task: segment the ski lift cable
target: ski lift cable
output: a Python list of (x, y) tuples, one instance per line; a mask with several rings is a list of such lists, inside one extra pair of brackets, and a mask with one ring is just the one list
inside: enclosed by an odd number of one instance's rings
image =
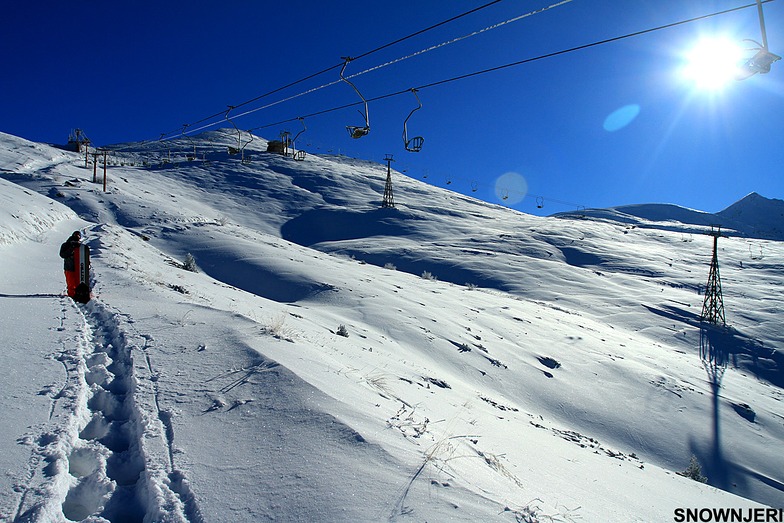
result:
[[(644, 35), (657, 31), (667, 29), (694, 22), (726, 14), (755, 6), (756, 4), (745, 5), (691, 18), (655, 27), (634, 32), (581, 45), (558, 51), (537, 56), (474, 72), (431, 83), (418, 87), (418, 89), (423, 89), (480, 75), (521, 65), (528, 63), (545, 59), (610, 43), (633, 37)], [(761, 0), (764, 2), (771, 2), (775, 0)]]
[[(761, 11), (761, 4), (771, 2), (775, 0), (757, 0), (756, 4), (749, 4), (684, 20), (599, 41), (545, 55), (525, 61), (508, 64), (499, 68), (509, 67), (530, 61), (551, 57), (624, 39), (705, 19), (756, 6)], [(350, 79), (388, 66), (471, 37), (525, 18), (541, 13), (568, 3), (573, 0), (563, 0), (554, 4), (535, 10), (456, 38), (387, 62), (354, 74), (348, 77)], [(761, 29), (763, 36), (763, 47), (767, 50), (767, 39), (765, 33), (764, 20), (760, 14)], [(419, 89), (438, 84), (438, 83), (420, 87)], [(480, 74), (485, 71), (481, 71), (473, 74)], [(460, 79), (465, 77), (456, 77)]]
[(495, 0), (491, 2), (478, 7), (455, 16), (451, 18), (433, 25), (429, 27), (411, 34), (407, 36), (376, 48), (368, 52), (356, 56), (355, 59), (359, 59), (404, 41), (451, 22), (463, 17), (469, 15), (498, 3), (503, 0)]
[[(421, 50), (386, 62), (345, 77), (342, 79), (350, 80), (357, 77), (401, 62), (406, 60), (469, 38), (520, 20), (549, 10), (571, 2), (574, 0), (562, 0), (554, 4), (532, 11), (523, 14), (470, 33), (429, 47)], [(243, 116), (290, 100), (322, 89), (339, 83), (339, 81), (332, 81), (277, 102), (242, 113), (237, 116)], [(360, 57), (354, 57), (350, 60), (355, 60)]]
[[(487, 73), (528, 63), (629, 38), (702, 20), (730, 13), (759, 5), (755, 3), (735, 7), (631, 33), (586, 44), (495, 67), (458, 76), (416, 87), (419, 90), (480, 75)], [(399, 42), (427, 31), (494, 4), (501, 0), (497, 0), (415, 33), (369, 52), (357, 56), (360, 58)], [(341, 82), (337, 80), (255, 109), (240, 114), (234, 117), (239, 117), (280, 104)], [(240, 107), (291, 86), (341, 66), (339, 64), (275, 90), (233, 107)], [(311, 117), (357, 105), (358, 102), (316, 112), (304, 117)], [(368, 99), (368, 102), (403, 94), (409, 89)], [(214, 122), (192, 129), (189, 133), (195, 133), (214, 126), (221, 122)], [(214, 118), (223, 114), (223, 111), (188, 125), (194, 125)], [(273, 124), (258, 126), (251, 130), (255, 130), (292, 121), (293, 118)], [(166, 137), (180, 130), (161, 133), (157, 141), (162, 141)], [(347, 77), (352, 78), (370, 71), (366, 70)], [(775, 0), (761, 0), (762, 4), (771, 2)], [(404, 58), (394, 61), (399, 62)], [(370, 70), (376, 70), (378, 66)]]
[[(549, 10), (571, 2), (574, 0), (562, 0), (551, 5), (525, 13), (462, 36), (448, 40), (421, 50), (386, 62), (345, 77), (342, 76), (340, 80), (331, 81), (271, 103), (237, 114), (234, 118), (239, 118), (275, 106), (340, 83), (342, 81), (347, 81), (358, 77), (424, 54), (428, 52), (433, 51), (514, 22)], [(233, 107), (237, 108), (284, 89), (281, 88)], [(191, 132), (196, 132), (216, 125), (220, 122), (214, 122), (197, 128)], [(199, 122), (205, 121), (214, 118), (222, 113), (218, 113)], [(352, 61), (371, 53), (367, 53), (358, 57), (351, 57)], [(338, 66), (327, 68), (323, 72), (330, 71)], [(345, 68), (345, 61), (340, 67)]]
[[(495, 0), (459, 14), (447, 19), (407, 35), (355, 56), (354, 59), (360, 59), (420, 35), (469, 15), (470, 15), (501, 2), (502, 0)], [(342, 62), (328, 67), (282, 86), (235, 105), (236, 109), (257, 101), (326, 73), (338, 68), (342, 66)], [(221, 111), (191, 123), (194, 126), (221, 116), (224, 112)], [(171, 131), (162, 135), (167, 136), (177, 131)]]
[[(598, 46), (686, 24), (691, 23), (757, 6), (757, 3), (753, 3), (735, 7), (634, 32), (585, 44), (490, 68), (434, 82), (416, 87), (419, 90), (473, 77), (508, 68)], [(247, 111), (235, 116), (237, 118), (289, 101), (341, 82), (343, 80), (336, 80), (263, 106)], [(361, 101), (312, 113), (304, 117), (311, 117), (358, 105)], [(387, 65), (404, 60), (404, 57), (346, 77), (350, 79)], [(369, 102), (403, 94), (409, 92), (409, 89), (371, 98), (367, 98)], [(194, 133), (218, 125), (218, 121), (195, 128), (189, 132)], [(253, 130), (264, 128), (274, 124), (255, 127)], [(558, 3), (543, 9), (548, 9), (562, 4)], [(278, 123), (291, 122), (295, 119), (288, 119)], [(765, 4), (775, 0), (760, 0)], [(410, 57), (427, 51), (421, 51), (408, 56)], [(505, 25), (505, 22), (501, 22), (495, 26)], [(167, 135), (172, 133), (162, 133), (162, 137)], [(432, 48), (443, 46), (440, 44)], [(541, 8), (538, 12), (542, 12)]]
[[(419, 91), (429, 88), (493, 72), (582, 50), (634, 37), (699, 21), (756, 6), (755, 4), (744, 5), (683, 20), (589, 43), (493, 67), (421, 85), (414, 88)], [(329, 113), (358, 105), (363, 102), (356, 102), (314, 112), (304, 116), (308, 118)], [(407, 89), (367, 98), (368, 103), (408, 93), (412, 89)], [(262, 125), (254, 128), (256, 130), (292, 121), (293, 117), (273, 124)], [(295, 95), (289, 98), (248, 112), (253, 112), (299, 96)], [(364, 73), (364, 71), (347, 77), (352, 78)], [(771, 2), (775, 0), (762, 0), (763, 3)], [(308, 92), (312, 92), (322, 87), (317, 87)], [(241, 116), (249, 113), (245, 112)]]
[(544, 12), (566, 4), (574, 0), (562, 0), (558, 2), (542, 8), (525, 13), (509, 19), (475, 31), (465, 35), (451, 39), (399, 58), (387, 62), (365, 70), (349, 77), (350, 78), (378, 70), (383, 68), (443, 47), (447, 46), (500, 27)]

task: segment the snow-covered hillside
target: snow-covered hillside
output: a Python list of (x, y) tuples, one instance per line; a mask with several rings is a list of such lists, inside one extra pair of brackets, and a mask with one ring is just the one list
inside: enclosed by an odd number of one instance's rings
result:
[[(220, 522), (257, 521), (671, 521), (679, 508), (784, 506), (782, 307), (781, 202), (753, 194), (715, 216), (666, 205), (636, 206), (540, 218), (452, 193), (394, 173), (395, 209), (381, 209), (387, 166), (343, 157), (308, 155), (303, 162), (265, 152), (266, 141), (258, 137), (243, 151), (249, 163), (226, 151), (237, 143), (234, 131), (221, 130), (178, 141), (121, 145), (110, 157), (107, 193), (79, 155), (0, 133), (0, 253), (5, 267), (0, 282), (0, 361), (7, 374), (0, 387), (0, 466), (0, 521)], [(94, 301), (79, 307), (65, 296), (59, 245), (77, 228), (92, 249)], [(707, 279), (713, 239), (705, 233), (719, 221), (730, 235), (718, 240), (728, 331), (700, 328), (701, 288)], [(682, 477), (694, 456), (709, 484)], [(194, 257), (198, 273), (183, 269), (188, 254)]]
[[(784, 201), (776, 199), (768, 199), (756, 193), (751, 193), (721, 212), (713, 214), (667, 204), (653, 204), (629, 205), (606, 209), (592, 209), (576, 212), (558, 214), (563, 217), (589, 217), (593, 219), (602, 219), (640, 226), (650, 226), (657, 229), (667, 228), (667, 222), (674, 222), (669, 230), (686, 231), (689, 224), (695, 226), (689, 231), (698, 232), (706, 226), (717, 225), (723, 226), (723, 235), (784, 241)], [(648, 222), (656, 222), (652, 226)]]

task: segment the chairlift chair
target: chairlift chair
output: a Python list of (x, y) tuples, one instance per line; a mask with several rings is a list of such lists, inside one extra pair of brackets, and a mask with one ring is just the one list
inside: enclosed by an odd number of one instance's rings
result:
[(227, 110), (225, 114), (225, 118), (234, 128), (237, 132), (238, 138), (237, 147), (235, 148), (228, 145), (228, 155), (234, 155), (240, 153), (242, 149), (241, 144), (241, 132), (234, 123), (229, 117), (229, 113), (236, 107), (229, 105)]
[(411, 88), (410, 90), (416, 98), (419, 106), (412, 110), (404, 121), (403, 138), (405, 149), (410, 152), (420, 152), (424, 142), (424, 138), (420, 136), (417, 136), (408, 140), (407, 123), (413, 113), (422, 108), (422, 104), (417, 94), (417, 89)]
[(293, 146), (296, 146), (296, 142), (300, 135), (304, 133), (307, 129), (306, 124), (305, 126), (304, 118), (300, 117), (297, 117), (297, 121), (298, 120), (302, 123), (303, 127), (303, 129), (298, 132), (294, 137), (292, 141)]
[(770, 52), (756, 41), (747, 39), (743, 41), (749, 41), (760, 46), (752, 49), (758, 51), (742, 65), (738, 74), (737, 79), (742, 80), (750, 77), (757, 73), (762, 74), (770, 73), (772, 63), (781, 59), (781, 57)]
[(250, 163), (251, 161), (251, 157), (249, 156), (246, 158), (244, 155), (244, 150), (246, 146), (254, 140), (254, 136), (250, 130), (245, 131), (249, 134), (250, 138), (244, 145), (242, 145), (240, 150), (241, 154), (241, 163), (246, 164)]
[(194, 141), (191, 136), (185, 134), (187, 129), (190, 124), (183, 124), (183, 128), (180, 136), (186, 138), (193, 147), (193, 154), (186, 154), (186, 160), (190, 162), (197, 158), (196, 150), (196, 146)]
[(304, 120), (305, 119), (301, 117), (296, 118), (302, 123), (303, 129), (298, 132), (291, 141), (293, 150), (292, 155), (293, 159), (300, 161), (304, 161), (306, 154), (304, 150), (296, 150), (296, 142), (299, 137), (307, 130)]
[(351, 57), (343, 57), (344, 61), (340, 74), (340, 78), (351, 86), (364, 103), (365, 111), (358, 111), (363, 117), (365, 121), (365, 126), (345, 126), (352, 139), (357, 139), (367, 135), (370, 129), (369, 120), (368, 103), (354, 84), (344, 77), (344, 72), (347, 65), (352, 59)]
[(541, 209), (544, 205), (544, 201), (543, 197), (539, 196), (537, 198), (536, 196), (537, 208)]
[(750, 77), (757, 73), (761, 74), (765, 74), (769, 72), (773, 63), (781, 59), (781, 57), (769, 51), (765, 26), (762, 4), (761, 0), (757, 0), (758, 11), (762, 41), (762, 43), (749, 39), (743, 40), (754, 43), (757, 47), (750, 49), (758, 51), (752, 57), (745, 62), (738, 72), (737, 79), (742, 80)]

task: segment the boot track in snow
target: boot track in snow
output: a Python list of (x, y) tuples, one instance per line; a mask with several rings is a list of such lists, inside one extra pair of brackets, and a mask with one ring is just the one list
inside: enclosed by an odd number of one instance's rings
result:
[[(70, 418), (64, 429), (42, 429), (42, 434), (29, 438), (33, 448), (29, 469), (14, 522), (21, 523), (56, 520), (119, 523), (140, 523), (147, 521), (182, 523), (204, 523), (185, 475), (174, 467), (172, 414), (159, 408), (157, 378), (149, 351), (152, 337), (135, 333), (133, 321), (109, 310), (105, 305), (94, 300), (83, 307), (64, 299), (63, 317), (78, 313), (79, 331), (64, 344), (60, 353), (52, 356), (63, 364), (66, 376), (64, 385), (52, 398), (50, 421), (55, 412), (64, 412)], [(38, 491), (60, 492), (59, 496), (41, 496), (29, 486), (39, 469), (44, 480)]]

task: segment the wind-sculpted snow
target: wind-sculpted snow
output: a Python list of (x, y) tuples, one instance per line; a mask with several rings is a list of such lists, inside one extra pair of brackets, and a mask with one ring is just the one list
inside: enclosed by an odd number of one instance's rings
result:
[[(199, 269), (219, 281), (267, 299), (283, 303), (291, 303), (316, 296), (332, 289), (329, 284), (315, 280), (310, 272), (282, 252), (280, 243), (268, 237), (238, 238), (232, 231), (233, 227), (205, 226), (212, 230), (208, 239), (197, 229), (164, 232), (164, 237), (167, 242), (179, 244), (183, 259), (187, 252), (194, 256)], [(267, 247), (261, 252), (258, 248), (259, 244)]]
[[(0, 222), (5, 225), (0, 229), (0, 245), (16, 243), (37, 238), (61, 221), (74, 219), (76, 217), (73, 210), (38, 195), (4, 179), (0, 178)], [(30, 207), (29, 200), (38, 200), (36, 205)]]
[[(15, 165), (9, 188), (30, 216), (48, 215), (51, 197), (79, 212), (33, 237), (0, 247), (6, 270), (0, 286), (0, 359), (11, 387), (0, 388), (0, 460), (7, 473), (0, 481), (0, 521), (170, 521), (188, 523), (255, 521), (668, 521), (678, 507), (777, 507), (784, 488), (781, 346), (782, 242), (735, 235), (718, 240), (728, 329), (707, 329), (699, 320), (712, 243), (704, 225), (679, 222), (693, 215), (655, 205), (636, 216), (613, 210), (542, 219), (441, 190), (394, 173), (396, 209), (379, 209), (387, 167), (342, 157), (309, 155), (301, 162), (264, 152), (265, 140), (253, 140), (244, 163), (226, 151), (237, 135), (223, 129), (191, 140), (129, 145), (114, 157), (105, 194), (77, 155), (49, 158), (49, 150), (5, 138), (8, 147), (25, 146), (27, 168), (19, 169), (12, 150), (0, 150), (0, 161)], [(93, 302), (79, 307), (62, 296), (62, 263), (56, 249), (75, 227), (81, 229), (93, 255)], [(701, 465), (709, 485), (679, 476), (694, 456)], [(731, 210), (736, 219), (753, 214), (754, 198)], [(2, 215), (2, 226), (18, 227), (19, 216)]]

